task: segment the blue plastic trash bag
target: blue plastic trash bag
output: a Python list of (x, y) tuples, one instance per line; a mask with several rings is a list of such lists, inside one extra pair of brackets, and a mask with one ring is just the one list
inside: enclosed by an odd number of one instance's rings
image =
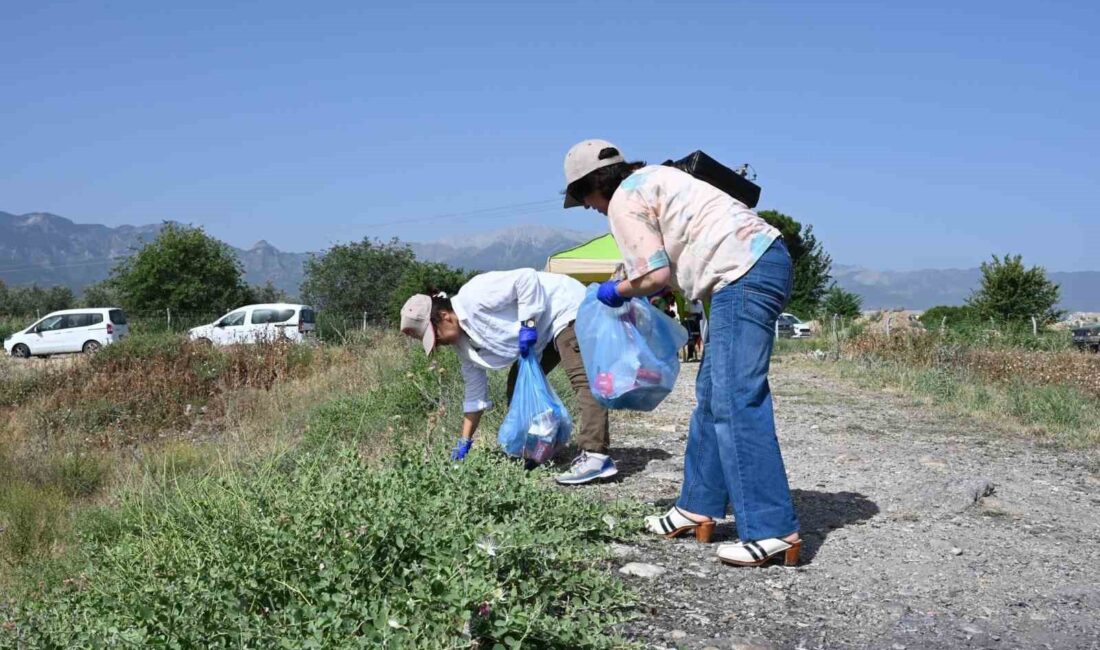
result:
[(572, 429), (572, 420), (564, 405), (548, 382), (535, 355), (531, 354), (520, 358), (518, 374), (509, 410), (498, 432), (498, 441), (506, 453), (512, 456), (525, 458), (540, 464), (548, 460), (569, 440)]
[(652, 411), (672, 390), (679, 372), (679, 351), (687, 342), (688, 334), (681, 325), (642, 298), (634, 299), (617, 308), (607, 307), (596, 298), (598, 284), (591, 284), (579, 309), (575, 329), (591, 390), (596, 400), (608, 409)]

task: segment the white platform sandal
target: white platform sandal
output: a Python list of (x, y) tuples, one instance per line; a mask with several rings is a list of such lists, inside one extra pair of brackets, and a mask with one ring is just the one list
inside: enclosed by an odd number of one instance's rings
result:
[(693, 532), (696, 540), (705, 543), (710, 542), (716, 523), (713, 519), (703, 522), (697, 522), (687, 517), (676, 507), (674, 507), (664, 515), (645, 516), (645, 528), (650, 532), (671, 539), (688, 532)]
[(772, 560), (781, 559), (785, 566), (794, 566), (798, 564), (802, 541), (787, 542), (779, 538), (769, 538), (755, 541), (729, 543), (720, 545), (717, 551), (718, 558), (725, 564), (736, 566), (761, 566)]

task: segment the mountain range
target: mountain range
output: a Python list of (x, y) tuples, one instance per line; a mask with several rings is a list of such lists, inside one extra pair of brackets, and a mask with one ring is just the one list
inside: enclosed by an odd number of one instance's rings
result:
[[(0, 212), (0, 280), (10, 285), (65, 285), (77, 291), (89, 284), (105, 279), (118, 260), (155, 237), (162, 225), (108, 227), (96, 224), (80, 224), (50, 213), (11, 214)], [(541, 226), (523, 226), (447, 241), (409, 244), (419, 259), (477, 270), (490, 270), (525, 267), (542, 268), (549, 254), (590, 239), (594, 234)], [(881, 271), (837, 264), (832, 270), (837, 285), (862, 296), (864, 309), (897, 308), (922, 309), (941, 304), (961, 304), (978, 284), (981, 276), (979, 268), (906, 271)], [(303, 265), (311, 254), (281, 251), (262, 240), (247, 249), (230, 247), (242, 263), (246, 280), (254, 285), (269, 282), (295, 296), (303, 278)], [(1070, 311), (1100, 311), (1100, 271), (1048, 272), (1048, 277), (1062, 287), (1061, 307)]]

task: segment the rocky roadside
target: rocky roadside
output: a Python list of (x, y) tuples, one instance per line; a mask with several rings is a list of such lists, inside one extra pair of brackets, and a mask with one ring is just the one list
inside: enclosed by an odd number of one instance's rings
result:
[[(805, 542), (801, 566), (793, 568), (734, 569), (716, 562), (713, 544), (651, 538), (612, 547), (616, 570), (642, 595), (642, 616), (622, 628), (624, 635), (652, 648), (890, 648), (1100, 648), (1100, 479), (1083, 454), (1042, 448), (984, 424), (931, 410), (889, 390), (866, 390), (840, 380), (829, 363), (801, 357), (781, 357), (772, 368), (779, 432)], [(668, 508), (678, 494), (697, 365), (687, 364), (675, 392), (652, 414), (616, 414), (612, 441), (620, 469), (619, 480), (585, 488), (602, 498), (631, 498), (653, 505), (654, 514)], [(736, 536), (728, 521), (718, 528), (718, 543)]]

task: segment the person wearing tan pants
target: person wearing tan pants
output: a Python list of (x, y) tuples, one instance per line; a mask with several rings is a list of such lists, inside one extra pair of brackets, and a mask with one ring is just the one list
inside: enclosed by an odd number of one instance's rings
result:
[[(546, 346), (539, 363), (546, 376), (560, 364), (568, 379), (575, 393), (581, 414), (580, 425), (574, 432), (576, 445), (584, 452), (608, 455), (610, 444), (608, 411), (596, 401), (591, 391), (574, 328), (574, 323), (570, 322), (568, 326), (555, 338), (553, 346)], [(508, 376), (507, 391), (510, 402), (518, 372), (518, 364), (513, 364)]]
[(560, 484), (575, 485), (616, 475), (617, 467), (609, 455), (608, 413), (591, 395), (573, 326), (579, 307), (585, 296), (585, 286), (567, 276), (524, 269), (483, 273), (472, 278), (452, 298), (420, 294), (410, 297), (401, 310), (401, 332), (420, 340), (429, 356), (438, 345), (452, 346), (458, 356), (465, 385), (463, 429), (451, 456), (453, 460), (462, 460), (470, 450), (483, 412), (493, 404), (489, 401), (487, 371), (513, 366), (509, 381), (509, 401), (514, 387), (517, 358), (534, 354), (540, 357), (543, 370), (548, 371), (561, 364), (569, 378), (580, 407), (580, 427), (575, 437), (581, 452), (573, 462), (569, 471), (556, 477)]

